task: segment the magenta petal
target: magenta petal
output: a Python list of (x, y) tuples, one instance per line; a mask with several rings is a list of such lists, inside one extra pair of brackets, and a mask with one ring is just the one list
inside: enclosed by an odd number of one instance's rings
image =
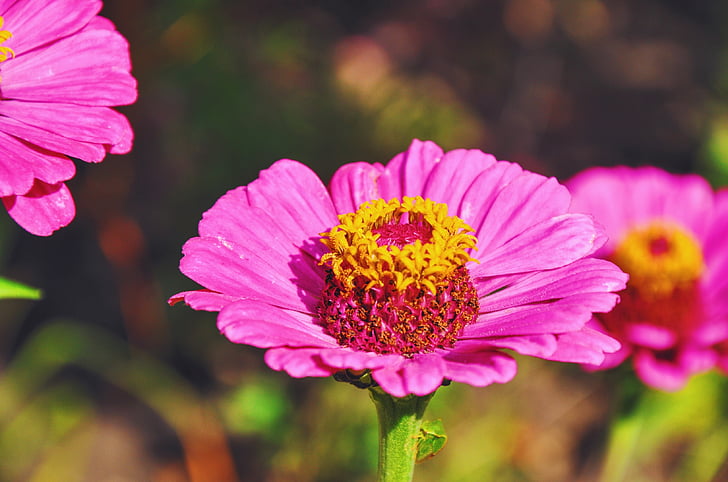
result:
[(435, 165), (440, 161), (443, 155), (442, 149), (431, 141), (422, 141), (414, 139), (406, 152), (397, 155), (386, 165), (385, 170), (378, 179), (379, 191), (385, 200), (393, 198), (413, 197), (422, 195), (424, 186), (430, 173)]
[[(712, 205), (712, 190), (705, 180), (693, 175), (675, 176), (654, 167), (630, 168), (621, 166), (614, 168), (594, 168), (586, 170), (566, 183), (573, 196), (571, 212), (582, 212), (592, 214), (611, 236), (605, 248), (608, 252), (613, 250), (627, 229), (657, 219), (675, 222), (687, 228), (700, 238), (704, 237), (710, 218), (710, 212)], [(611, 202), (603, 201), (611, 198)]]
[(0, 131), (0, 196), (19, 195), (26, 194), (31, 188), (35, 179), (48, 184), (56, 184), (72, 178), (75, 173), (75, 165), (68, 157), (59, 155), (28, 144), (12, 136), (7, 135)]
[(338, 348), (336, 349), (322, 350), (320, 356), (323, 362), (329, 366), (341, 369), (350, 369), (357, 370), (387, 368), (399, 367), (405, 359), (400, 355), (383, 355), (371, 352), (358, 351), (348, 348)]
[(478, 278), (480, 265), (476, 265), (471, 272), (480, 297), (481, 310), (490, 312), (531, 303), (542, 302), (584, 293), (615, 292), (624, 289), (628, 276), (612, 263), (601, 259), (585, 258), (558, 269), (502, 277)]
[(2, 82), (4, 99), (17, 99), (27, 101), (41, 101), (104, 106), (113, 106), (129, 104), (135, 101), (137, 96), (136, 81), (129, 73), (129, 53), (127, 41), (116, 31), (98, 30), (86, 30), (39, 48), (30, 54), (17, 57), (3, 66)]
[(408, 392), (419, 396), (423, 396), (434, 392), (443, 382), (445, 371), (445, 364), (441, 356), (437, 354), (422, 354), (414, 356), (412, 359), (405, 361), (402, 365), (402, 370)]
[[(272, 294), (306, 300), (301, 308), (311, 305), (311, 296), (318, 296), (323, 286), (324, 271), (318, 264), (318, 260), (302, 250), (306, 247), (303, 239), (292, 241), (284, 231), (285, 227), (257, 208), (241, 208), (239, 201), (240, 189), (225, 195), (206, 213), (199, 225), (199, 229), (205, 243), (221, 246), (230, 252), (224, 256), (233, 258), (230, 264), (230, 268), (241, 263), (238, 259), (245, 260), (245, 266), (240, 266), (240, 276), (248, 272), (253, 280), (268, 279), (274, 284)], [(264, 285), (249, 284), (244, 289), (248, 291), (261, 292), (261, 287), (268, 292)], [(201, 279), (192, 278), (209, 288), (221, 291)], [(185, 248), (184, 252), (194, 258), (196, 255), (193, 248)], [(211, 274), (201, 273), (209, 278)]]
[(602, 364), (605, 358), (604, 353), (613, 353), (619, 350), (621, 345), (618, 341), (598, 331), (588, 327), (584, 327), (581, 331), (562, 334), (557, 336), (557, 348), (554, 353), (543, 358), (550, 360), (565, 362), (585, 363), (596, 365)]
[(624, 327), (624, 332), (625, 336), (629, 342), (649, 348), (659, 350), (667, 349), (675, 345), (677, 338), (676, 334), (671, 330), (661, 327), (644, 323), (630, 323)]
[(605, 242), (605, 237), (588, 216), (572, 214), (557, 216), (529, 228), (497, 248), (479, 254), (480, 265), (473, 273), (477, 276), (490, 276), (557, 268), (564, 266), (591, 254)]
[(544, 334), (540, 335), (528, 335), (505, 337), (482, 339), (468, 339), (458, 342), (455, 347), (456, 352), (474, 352), (484, 350), (491, 350), (494, 348), (501, 348), (510, 349), (518, 353), (526, 355), (544, 358), (552, 354), (557, 349), (557, 342), (556, 335), (550, 334)]
[(528, 305), (491, 313), (482, 313), (476, 322), (465, 327), (461, 339), (482, 338), (496, 338), (505, 336), (524, 335), (534, 335), (550, 333), (556, 334), (569, 332), (581, 329), (590, 318), (593, 312), (605, 312), (611, 310), (617, 299), (617, 295), (610, 293), (586, 293), (547, 303)]
[(64, 137), (38, 128), (38, 127), (27, 125), (10, 118), (0, 116), (0, 129), (3, 133), (11, 135), (45, 149), (89, 162), (99, 162), (104, 159), (106, 152), (104, 146), (97, 144), (76, 141)]
[(271, 218), (283, 226), (281, 231), (287, 233), (293, 239), (303, 241), (314, 237), (338, 224), (335, 208), (328, 192), (323, 184), (313, 171), (304, 165), (295, 161), (283, 159), (276, 162), (269, 168), (260, 173), (260, 177), (247, 186), (247, 195), (250, 206), (259, 208), (267, 212)]
[(495, 351), (485, 351), (481, 352), (454, 352), (449, 354), (444, 358), (445, 364), (445, 377), (451, 380), (469, 384), (473, 386), (481, 387), (496, 383), (505, 383), (509, 381), (516, 375), (517, 369), (516, 361), (508, 355)]
[(218, 317), (218, 328), (231, 342), (247, 344), (261, 348), (265, 348), (285, 346), (294, 347), (337, 347), (338, 345), (334, 339), (325, 333), (321, 327), (315, 324), (312, 316), (281, 309), (266, 303), (249, 300), (244, 300), (230, 304), (223, 308)]
[(25, 52), (46, 43), (74, 33), (82, 29), (101, 9), (103, 3), (99, 0), (58, 0), (51, 2), (44, 0), (25, 0), (10, 2), (0, 13), (5, 19), (4, 27), (14, 34), (4, 45), (13, 49), (18, 57), (25, 54)]
[(682, 388), (691, 374), (683, 367), (671, 361), (660, 360), (656, 358), (654, 352), (650, 350), (637, 350), (634, 355), (634, 366), (637, 374), (647, 385), (667, 391), (676, 391)]
[(280, 371), (284, 371), (289, 375), (296, 378), (309, 377), (325, 377), (334, 374), (338, 369), (332, 368), (324, 364), (319, 357), (320, 348), (291, 348), (284, 347), (280, 348), (273, 348), (266, 351), (264, 359), (270, 368)]
[(3, 197), (3, 203), (9, 214), (19, 225), (32, 234), (43, 236), (49, 236), (56, 230), (69, 224), (75, 215), (75, 206), (69, 190), (62, 182), (51, 186), (37, 180), (32, 189), (24, 195)]
[(505, 161), (498, 161), (482, 172), (474, 179), (470, 187), (464, 194), (460, 205), (459, 216), (475, 230), (476, 236), (481, 237), (484, 223), (501, 190), (515, 179), (519, 178), (525, 172), (519, 165)]
[(478, 232), (478, 244), (480, 252), (485, 252), (491, 249), (499, 247), (524, 231), (541, 222), (563, 214), (568, 210), (570, 199), (569, 191), (553, 178), (548, 178), (525, 171), (521, 176), (514, 179), (498, 193)]
[[(50, 132), (72, 140), (108, 145), (111, 153), (120, 154), (130, 151), (133, 137), (133, 133), (126, 117), (119, 113), (107, 107), (88, 106), (47, 102), (34, 102), (31, 109), (27, 102), (14, 100), (4, 100), (0, 104), (0, 112), (3, 116), (10, 117), (31, 126), (35, 126)], [(39, 142), (39, 146), (46, 147), (46, 145)]]
[(266, 301), (272, 304), (305, 312), (313, 310), (317, 302), (310, 292), (300, 291), (292, 279), (286, 276), (286, 272), (277, 270), (269, 265), (253, 252), (243, 252), (237, 253), (220, 241), (212, 238), (191, 238), (183, 247), (184, 256), (180, 263), (180, 270), (189, 277), (207, 289), (239, 298), (248, 298)]
[[(253, 251), (273, 266), (292, 263), (301, 256), (302, 251), (310, 256), (315, 269), (307, 271), (312, 276), (322, 272), (317, 266), (318, 259), (326, 247), (319, 241), (320, 233), (338, 224), (332, 201), (322, 183), (310, 169), (294, 161), (279, 161), (262, 173), (266, 175), (248, 186), (231, 190), (218, 200), (212, 208), (205, 213), (199, 225), (200, 236), (219, 238), (234, 250)], [(284, 271), (290, 271), (295, 267), (291, 266)], [(302, 265), (295, 270), (306, 269)]]
[(470, 150), (458, 149), (446, 153), (433, 169), (424, 187), (423, 196), (436, 202), (448, 204), (449, 215), (456, 215), (465, 219), (471, 215), (468, 205), (462, 206), (464, 194), (472, 186), (478, 175), (496, 162), (494, 157), (479, 150)]
[(714, 220), (708, 233), (703, 247), (706, 263), (709, 267), (708, 271), (704, 276), (705, 283), (708, 285), (721, 284), (720, 288), (726, 296), (722, 296), (723, 300), (728, 298), (728, 249), (725, 248), (725, 240), (728, 239), (728, 188), (724, 188), (715, 195), (715, 203)]
[(377, 180), (382, 174), (384, 167), (379, 164), (371, 164), (363, 162), (348, 163), (338, 169), (332, 177), (329, 187), (334, 204), (338, 213), (344, 213), (355, 212), (362, 203), (385, 197), (379, 191)]
[(442, 383), (445, 371), (445, 364), (441, 356), (433, 354), (421, 354), (415, 356), (411, 359), (403, 361), (400, 367), (389, 367), (372, 371), (372, 376), (385, 392), (396, 397), (403, 397), (411, 393), (420, 396), (427, 395), (435, 391)]
[(168, 300), (169, 305), (174, 305), (182, 301), (195, 310), (212, 311), (219, 311), (227, 305), (237, 300), (239, 298), (207, 290), (197, 290), (178, 293)]

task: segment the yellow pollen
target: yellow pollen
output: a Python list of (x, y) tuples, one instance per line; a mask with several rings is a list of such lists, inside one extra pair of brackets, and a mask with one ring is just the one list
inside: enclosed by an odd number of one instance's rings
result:
[[(447, 204), (441, 204), (419, 197), (404, 197), (402, 202), (396, 199), (387, 202), (381, 199), (363, 203), (356, 212), (339, 215), (340, 224), (322, 235), (322, 242), (331, 250), (321, 258), (321, 264), (330, 268), (334, 276), (347, 288), (361, 287), (365, 289), (388, 286), (402, 293), (410, 285), (435, 293), (438, 287), (448, 283), (447, 277), (457, 268), (474, 259), (467, 253), (476, 246), (477, 238), (470, 233), (475, 231), (457, 216), (448, 216)], [(419, 229), (420, 237), (398, 246), (393, 243), (380, 245), (381, 232), (386, 232), (386, 228), (397, 227), (407, 228), (413, 226)], [(420, 239), (424, 232), (429, 239)]]
[[(4, 46), (0, 45), (0, 63), (6, 60), (10, 57), (15, 57), (15, 53), (11, 48)], [(12, 37), (12, 33), (6, 30), (1, 30), (4, 23), (4, 18), (0, 15), (0, 44), (4, 43), (7, 40)]]
[(629, 287), (635, 289), (640, 295), (650, 299), (669, 297), (678, 289), (686, 288), (698, 280), (704, 269), (704, 262), (701, 247), (690, 233), (673, 224), (661, 222), (654, 222), (649, 225), (631, 230), (621, 241), (611, 259), (614, 262), (630, 275)]

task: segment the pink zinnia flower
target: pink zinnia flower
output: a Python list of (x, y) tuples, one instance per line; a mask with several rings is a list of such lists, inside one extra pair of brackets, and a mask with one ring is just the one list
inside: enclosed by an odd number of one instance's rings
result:
[(435, 143), (415, 140), (407, 151), (396, 156), (386, 166), (361, 162), (344, 165), (334, 174), (328, 190), (310, 169), (293, 160), (280, 160), (249, 185), (229, 191), (202, 217), (198, 236), (185, 243), (181, 271), (208, 289), (177, 294), (170, 302), (184, 301), (195, 310), (219, 311), (218, 327), (231, 341), (268, 349), (264, 357), (269, 366), (295, 377), (366, 373), (392, 396), (431, 394), (447, 379), (479, 386), (509, 381), (516, 373), (516, 363), (503, 349), (553, 360), (600, 363), (604, 352), (619, 349), (615, 340), (585, 326), (593, 312), (608, 312), (616, 302), (614, 291), (624, 288), (626, 275), (610, 262), (587, 257), (602, 245), (605, 236), (588, 215), (567, 214), (570, 193), (554, 179), (541, 176), (477, 150), (442, 151)]
[(127, 153), (131, 148), (133, 134), (126, 117), (108, 107), (133, 103), (136, 98), (136, 81), (130, 74), (131, 69), (128, 45), (109, 20), (96, 15), (103, 5), (99, 0), (0, 0), (0, 166), (0, 196), (10, 216), (27, 231), (37, 235), (48, 235), (69, 223), (75, 215), (73, 199), (64, 183), (76, 174), (72, 157), (88, 162), (100, 162), (108, 152), (115, 154)]
[(610, 240), (595, 254), (614, 262), (631, 276), (627, 289), (620, 294), (621, 302), (612, 312), (595, 316), (594, 325), (622, 342), (622, 349), (606, 358), (599, 368), (611, 368), (632, 356), (636, 373), (647, 385), (666, 390), (676, 390), (683, 386), (691, 375), (712, 368), (716, 362), (716, 345), (728, 337), (728, 253), (725, 242), (728, 231), (728, 208), (717, 209), (716, 196), (706, 181), (696, 175), (674, 175), (653, 167), (634, 168), (618, 167), (614, 168), (595, 168), (584, 171), (567, 183), (573, 195), (572, 212), (590, 212), (605, 228)]

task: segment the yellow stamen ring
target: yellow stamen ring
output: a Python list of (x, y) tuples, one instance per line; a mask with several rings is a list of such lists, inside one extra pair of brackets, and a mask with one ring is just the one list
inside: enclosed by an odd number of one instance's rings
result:
[[(476, 247), (476, 238), (471, 233), (475, 231), (458, 217), (448, 215), (446, 204), (441, 204), (419, 197), (405, 197), (401, 202), (395, 198), (387, 202), (381, 199), (363, 203), (356, 212), (339, 215), (340, 224), (323, 234), (322, 242), (331, 250), (321, 258), (321, 264), (327, 266), (343, 286), (349, 289), (360, 287), (367, 289), (386, 286), (403, 293), (410, 285), (435, 293), (438, 287), (447, 284), (448, 276), (457, 268), (474, 259), (467, 253)], [(419, 229), (420, 238), (402, 245), (382, 243), (382, 232), (384, 228), (403, 225), (414, 226)], [(424, 232), (429, 239), (422, 239)]]
[(610, 260), (614, 262), (630, 275), (629, 286), (639, 292), (640, 296), (652, 299), (668, 297), (676, 290), (683, 288), (694, 283), (704, 271), (704, 262), (701, 248), (697, 241), (689, 232), (671, 223), (655, 222), (648, 225), (631, 230), (621, 241)]

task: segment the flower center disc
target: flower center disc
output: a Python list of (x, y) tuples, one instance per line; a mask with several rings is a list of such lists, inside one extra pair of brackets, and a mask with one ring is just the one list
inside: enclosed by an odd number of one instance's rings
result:
[(644, 227), (633, 229), (623, 239), (610, 259), (631, 276), (626, 290), (620, 293), (622, 300), (613, 312), (602, 316), (612, 325), (619, 321), (627, 319), (632, 322), (648, 322), (682, 331), (692, 326), (700, 308), (697, 283), (704, 270), (704, 262), (701, 247), (690, 233), (673, 224), (654, 222)]
[(447, 215), (447, 206), (427, 199), (405, 197), (402, 202), (395, 199), (388, 202), (380, 199), (362, 204), (356, 212), (338, 216), (341, 223), (322, 235), (322, 241), (330, 250), (320, 261), (329, 271), (318, 309), (318, 315), (324, 327), (341, 345), (382, 354), (395, 353), (406, 355), (429, 352), (439, 348), (451, 347), (464, 327), (476, 317), (479, 307), (477, 294), (464, 263), (473, 260), (467, 252), (475, 248), (476, 238), (470, 234), (473, 230), (459, 218)]

